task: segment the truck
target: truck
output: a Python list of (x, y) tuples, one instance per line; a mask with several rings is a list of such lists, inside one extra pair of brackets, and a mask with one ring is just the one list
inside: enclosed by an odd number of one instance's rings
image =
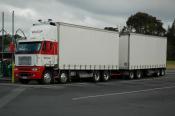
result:
[(21, 40), (18, 42), (17, 49), (15, 55), (15, 65), (14, 74), (16, 79), (23, 83), (27, 83), (31, 80), (36, 80), (40, 83), (44, 83), (47, 84), (58, 81), (62, 83), (70, 82), (74, 78), (91, 78), (95, 82), (104, 81), (108, 81), (112, 76), (117, 75), (128, 77), (129, 79), (140, 78), (146, 76), (151, 73), (157, 76), (164, 75), (166, 67), (166, 38), (153, 36), (149, 36), (138, 34), (128, 33), (130, 34), (121, 34), (117, 32), (91, 27), (77, 25), (60, 22), (42, 22), (44, 23), (34, 24), (30, 31), (29, 37), (25, 40)]

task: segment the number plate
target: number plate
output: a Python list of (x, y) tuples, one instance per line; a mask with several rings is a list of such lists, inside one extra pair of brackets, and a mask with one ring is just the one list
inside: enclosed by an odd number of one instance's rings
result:
[(27, 79), (27, 76), (23, 76), (20, 78), (24, 79)]

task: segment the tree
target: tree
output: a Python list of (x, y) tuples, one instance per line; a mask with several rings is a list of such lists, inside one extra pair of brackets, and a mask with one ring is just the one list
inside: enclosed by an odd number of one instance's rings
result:
[[(0, 53), (2, 50), (2, 41), (3, 43), (3, 51), (7, 52), (9, 47), (12, 43), (13, 39), (12, 41), (12, 35), (8, 34), (4, 35), (4, 37), (0, 36)], [(16, 40), (19, 39), (23, 38), (19, 35), (17, 34), (15, 35), (14, 36), (14, 41), (16, 45)], [(3, 42), (2, 40), (3, 38)]]
[(171, 27), (168, 27), (167, 38), (168, 42), (167, 43), (167, 59), (170, 60), (175, 60), (175, 19), (174, 22)]
[[(0, 51), (2, 51), (2, 44), (3, 44), (3, 50), (7, 48), (10, 43), (11, 40), (10, 35), (4, 35), (4, 37), (0, 36), (0, 44), (1, 48), (0, 46)], [(2, 41), (2, 39), (3, 39), (3, 40)], [(2, 43), (2, 42), (3, 42), (3, 43)]]
[(130, 30), (135, 30), (136, 33), (140, 33), (144, 34), (153, 35), (164, 36), (166, 31), (163, 27), (163, 23), (155, 17), (152, 16), (146, 13), (139, 12), (134, 15), (131, 15), (128, 19), (126, 23), (127, 24), (127, 28)]

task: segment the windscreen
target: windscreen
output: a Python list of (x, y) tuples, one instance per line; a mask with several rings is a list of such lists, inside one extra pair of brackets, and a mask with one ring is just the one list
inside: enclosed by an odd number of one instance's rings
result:
[(39, 51), (41, 47), (41, 42), (21, 42), (17, 45), (17, 49), (16, 53), (34, 53), (39, 52)]

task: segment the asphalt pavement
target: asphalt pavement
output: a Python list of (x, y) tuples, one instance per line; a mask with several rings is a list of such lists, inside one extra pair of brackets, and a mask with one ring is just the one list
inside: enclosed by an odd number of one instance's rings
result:
[(124, 116), (175, 116), (175, 70), (167, 70), (166, 76), (157, 78), (156, 77), (152, 77), (134, 80), (114, 79), (108, 82), (93, 83), (85, 81), (81, 82), (75, 82), (67, 84), (40, 85), (33, 83), (26, 85), (20, 84), (0, 83), (0, 116), (63, 116)]

